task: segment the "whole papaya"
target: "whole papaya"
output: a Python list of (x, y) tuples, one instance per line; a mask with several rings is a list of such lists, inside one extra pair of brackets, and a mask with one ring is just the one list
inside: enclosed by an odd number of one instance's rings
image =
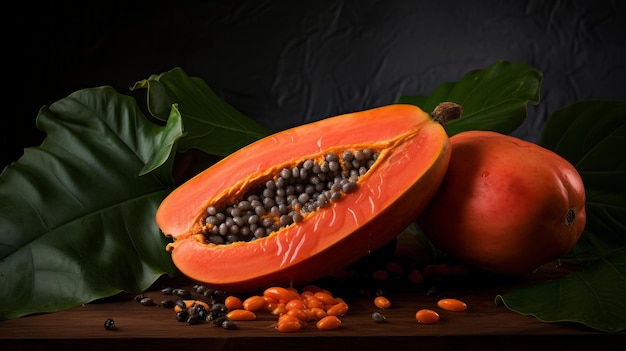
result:
[(545, 263), (563, 256), (574, 246), (582, 233), (586, 222), (585, 205), (585, 190), (581, 177), (573, 165), (557, 154), (536, 144), (503, 134), (486, 131), (466, 131), (450, 137), (452, 151), (448, 169), (438, 192), (417, 221), (424, 233), (432, 242), (449, 255), (473, 267), (498, 274), (515, 275), (530, 273)]

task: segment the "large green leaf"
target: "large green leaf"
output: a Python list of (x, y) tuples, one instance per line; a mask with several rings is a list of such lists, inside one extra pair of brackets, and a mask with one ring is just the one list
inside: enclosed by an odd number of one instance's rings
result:
[(183, 152), (191, 148), (196, 148), (212, 155), (225, 156), (257, 140), (270, 134), (269, 130), (242, 114), (226, 102), (218, 97), (201, 78), (189, 77), (182, 69), (178, 67), (159, 75), (153, 75), (136, 83), (131, 89), (147, 88), (147, 102), (150, 113), (155, 117), (166, 121), (169, 114), (170, 106), (175, 103), (179, 105), (183, 119), (186, 135), (179, 140), (178, 150)]
[(175, 140), (183, 135), (180, 114), (173, 108), (165, 126), (159, 126), (148, 121), (138, 108), (133, 98), (121, 95), (108, 86), (78, 91), (50, 106), (42, 108), (37, 118), (37, 126), (48, 135), (40, 146), (26, 149), (23, 156), (0, 174), (0, 302), (0, 319), (13, 318), (32, 313), (56, 311), (110, 296), (122, 291), (136, 292), (146, 290), (160, 275), (177, 273), (169, 254), (164, 250), (168, 240), (160, 233), (154, 219), (157, 207), (172, 188), (170, 153), (174, 151)]
[(428, 112), (432, 112), (439, 103), (447, 101), (454, 102), (463, 106), (463, 114), (462, 118), (450, 121), (446, 124), (445, 129), (449, 136), (468, 130), (491, 130), (506, 134), (511, 133), (521, 125), (526, 118), (528, 101), (536, 105), (540, 99), (540, 88), (543, 76), (541, 71), (528, 65), (506, 61), (497, 61), (486, 69), (470, 71), (457, 82), (449, 82), (441, 84), (428, 96), (401, 96), (397, 102), (413, 104)]
[(626, 307), (623, 300), (626, 295), (626, 249), (622, 248), (597, 261), (579, 272), (571, 273), (562, 278), (548, 281), (544, 283), (518, 288), (503, 295), (496, 296), (496, 304), (504, 305), (511, 310), (524, 315), (531, 315), (545, 322), (576, 322), (600, 331), (611, 332), (626, 330)]
[(626, 182), (626, 155), (623, 151), (626, 147), (626, 101), (587, 101), (574, 104), (554, 113), (545, 125), (539, 143), (543, 146), (556, 152), (565, 158), (577, 168), (585, 185), (587, 222), (581, 238), (569, 255), (570, 261), (579, 264), (580, 269), (559, 279), (516, 289), (496, 297), (496, 303), (502, 304), (514, 311), (526, 315), (532, 315), (545, 322), (577, 322), (598, 330), (612, 332), (626, 329), (626, 305), (623, 300), (626, 295)]
[(599, 100), (579, 102), (554, 113), (547, 122), (540, 138), (539, 144), (558, 153), (574, 165), (579, 172), (585, 185), (587, 222), (584, 233), (571, 254), (593, 253), (598, 250), (611, 250), (617, 247), (626, 246), (626, 180), (626, 139), (626, 101), (613, 101)]

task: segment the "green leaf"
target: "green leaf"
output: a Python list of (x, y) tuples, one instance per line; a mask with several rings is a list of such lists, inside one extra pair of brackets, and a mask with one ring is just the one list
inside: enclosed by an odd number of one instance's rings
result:
[(460, 81), (443, 83), (428, 96), (401, 96), (397, 102), (402, 103), (414, 104), (430, 114), (440, 102), (454, 102), (463, 106), (463, 116), (459, 119), (450, 121), (446, 124), (445, 129), (449, 136), (468, 130), (491, 130), (505, 134), (509, 134), (518, 128), (526, 118), (528, 102), (538, 105), (540, 98), (540, 88), (543, 77), (541, 70), (522, 64), (506, 61), (497, 61), (486, 69), (469, 71)]
[(603, 251), (612, 250), (618, 247), (626, 246), (626, 181), (626, 143), (626, 101), (617, 101), (597, 100), (580, 102), (555, 112), (546, 123), (540, 138), (539, 144), (556, 152), (575, 166), (584, 182), (586, 194), (586, 208), (587, 220), (584, 233), (571, 254), (584, 254), (601, 255)]
[(137, 82), (131, 89), (147, 88), (147, 103), (150, 113), (155, 117), (162, 120), (167, 120), (171, 104), (178, 104), (183, 119), (183, 123), (186, 135), (179, 140), (178, 150), (184, 152), (191, 148), (197, 148), (209, 154), (220, 156), (225, 156), (257, 140), (270, 134), (269, 130), (242, 114), (215, 94), (202, 79), (188, 76), (181, 68), (175, 68), (165, 73), (151, 76), (147, 79)]
[[(178, 109), (178, 105), (174, 104), (171, 108), (170, 114), (165, 127), (161, 132), (155, 133), (155, 140), (157, 148), (155, 149), (153, 157), (149, 160), (146, 163), (139, 173), (140, 176), (147, 174), (161, 168), (165, 172), (160, 176), (169, 179), (171, 184), (174, 184), (174, 179), (171, 178), (174, 157), (170, 157), (176, 149), (175, 144), (180, 138), (184, 136), (182, 124), (182, 118)], [(168, 167), (160, 167), (169, 162)]]
[(40, 146), (25, 149), (24, 155), (0, 174), (0, 302), (0, 319), (14, 318), (33, 313), (57, 311), (125, 291), (138, 292), (146, 289), (162, 274), (174, 275), (176, 270), (165, 247), (168, 241), (161, 233), (154, 219), (158, 205), (172, 188), (170, 153), (174, 151), (174, 141), (182, 135), (180, 115), (173, 109), (166, 126), (159, 126), (148, 121), (138, 108), (133, 98), (121, 95), (108, 86), (78, 91), (48, 107), (43, 107), (37, 118), (37, 126), (48, 135)]
[(503, 295), (496, 296), (496, 303), (520, 314), (533, 316), (544, 322), (572, 322), (579, 323), (600, 331), (611, 332), (618, 332), (626, 329), (626, 306), (623, 302), (626, 294), (626, 249), (623, 248), (604, 257), (583, 270), (569, 274), (561, 278), (534, 285), (518, 288)]

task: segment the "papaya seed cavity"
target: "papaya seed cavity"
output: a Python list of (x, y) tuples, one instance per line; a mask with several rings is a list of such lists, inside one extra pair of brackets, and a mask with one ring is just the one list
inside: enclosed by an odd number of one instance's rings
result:
[(206, 242), (219, 245), (243, 241), (247, 242), (266, 237), (290, 225), (305, 220), (308, 214), (328, 206), (333, 202), (339, 201), (346, 195), (355, 191), (358, 187), (358, 179), (369, 171), (379, 157), (379, 152), (369, 148), (364, 148), (336, 153), (330, 152), (318, 159), (310, 158), (293, 165), (282, 168), (278, 173), (254, 182), (245, 189), (242, 197), (226, 205), (211, 205), (207, 207), (203, 230)]

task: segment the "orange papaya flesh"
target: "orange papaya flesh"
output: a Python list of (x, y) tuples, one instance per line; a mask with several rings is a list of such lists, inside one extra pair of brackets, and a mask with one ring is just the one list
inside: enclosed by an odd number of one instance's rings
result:
[[(441, 184), (450, 158), (450, 149), (447, 136), (442, 126), (417, 107), (403, 104), (395, 104), (333, 117), (285, 130), (251, 144), (230, 155), (180, 186), (164, 199), (157, 211), (156, 222), (165, 235), (174, 239), (167, 249), (171, 251), (173, 261), (183, 274), (206, 285), (235, 292), (258, 290), (272, 285), (305, 284), (328, 275), (363, 257), (388, 242), (404, 229), (422, 212)], [(358, 179), (356, 189), (336, 202), (305, 215), (303, 220), (282, 228), (268, 236), (249, 242), (243, 241), (225, 245), (217, 245), (206, 241), (206, 211), (209, 206), (226, 206), (242, 198), (254, 187), (277, 174), (284, 168), (290, 168), (308, 159), (321, 159), (328, 153), (340, 154), (347, 150), (360, 150), (365, 148), (374, 149), (379, 155), (372, 167)]]

